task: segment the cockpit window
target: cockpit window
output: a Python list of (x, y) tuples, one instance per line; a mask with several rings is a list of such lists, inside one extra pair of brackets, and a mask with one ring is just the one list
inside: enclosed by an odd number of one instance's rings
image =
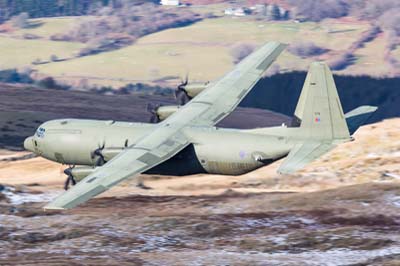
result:
[(44, 137), (46, 129), (45, 131), (45, 128), (39, 127), (37, 131), (36, 132), (37, 137), (42, 138)]

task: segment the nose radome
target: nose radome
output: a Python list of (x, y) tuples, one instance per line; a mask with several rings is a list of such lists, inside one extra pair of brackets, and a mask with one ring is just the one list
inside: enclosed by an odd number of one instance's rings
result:
[(34, 150), (33, 137), (29, 137), (25, 139), (24, 144), (24, 148), (29, 151), (34, 152)]

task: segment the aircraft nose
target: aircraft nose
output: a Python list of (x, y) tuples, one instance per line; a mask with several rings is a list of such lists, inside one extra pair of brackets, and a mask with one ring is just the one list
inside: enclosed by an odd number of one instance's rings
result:
[(24, 144), (24, 148), (29, 151), (34, 152), (34, 150), (33, 137), (29, 137), (25, 139)]

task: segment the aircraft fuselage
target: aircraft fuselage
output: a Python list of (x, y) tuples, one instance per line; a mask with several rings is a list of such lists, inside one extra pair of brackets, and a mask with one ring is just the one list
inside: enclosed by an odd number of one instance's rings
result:
[[(171, 175), (184, 175), (200, 173), (209, 173), (233, 175), (239, 175), (256, 169), (282, 157), (286, 156), (295, 143), (294, 134), (290, 134), (291, 128), (277, 127), (255, 130), (237, 130), (212, 127), (189, 127), (185, 130), (185, 134), (190, 139), (192, 144), (167, 161), (145, 173)], [(99, 150), (106, 161), (110, 160), (122, 151), (135, 143), (154, 130), (157, 125), (153, 124), (107, 121), (68, 119), (50, 121), (42, 124), (34, 135), (25, 141), (25, 147), (42, 157), (60, 163), (70, 165), (95, 166), (98, 159), (94, 151)]]

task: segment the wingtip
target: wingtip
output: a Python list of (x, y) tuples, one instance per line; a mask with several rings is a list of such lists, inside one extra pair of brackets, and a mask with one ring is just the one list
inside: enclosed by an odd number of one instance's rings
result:
[(47, 211), (58, 210), (66, 210), (66, 208), (55, 206), (47, 205), (43, 207), (43, 211)]
[(283, 165), (279, 168), (278, 167), (277, 173), (281, 175), (286, 175), (294, 173), (296, 170)]
[(270, 45), (272, 44), (278, 47), (286, 48), (288, 45), (287, 43), (283, 43), (278, 41), (269, 41), (264, 44), (265, 45)]
[(280, 170), (282, 171), (278, 170), (277, 173), (280, 175), (285, 175), (293, 173), (293, 171), (288, 171)]

